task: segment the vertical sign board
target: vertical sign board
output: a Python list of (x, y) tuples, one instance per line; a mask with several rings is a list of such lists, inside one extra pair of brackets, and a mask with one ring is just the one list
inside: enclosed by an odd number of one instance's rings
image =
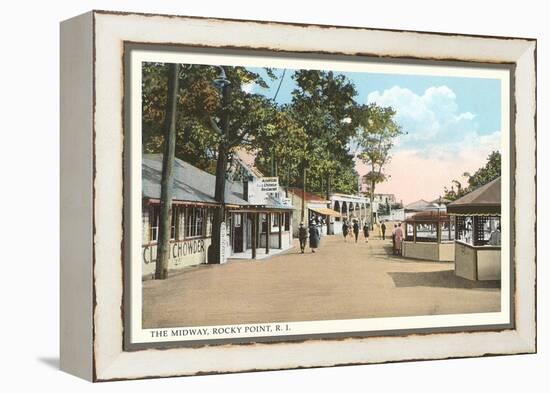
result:
[(227, 260), (227, 248), (228, 244), (227, 233), (227, 228), (225, 222), (220, 223), (220, 264), (224, 264)]

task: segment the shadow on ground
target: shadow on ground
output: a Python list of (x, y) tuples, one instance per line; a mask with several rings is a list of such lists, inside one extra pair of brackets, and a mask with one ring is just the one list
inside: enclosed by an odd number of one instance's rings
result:
[(500, 289), (500, 281), (473, 281), (456, 276), (453, 270), (441, 270), (443, 271), (423, 272), (388, 272), (396, 287), (432, 287), (453, 288), (476, 289)]
[(37, 359), (37, 360), (47, 366), (54, 369), (58, 369), (60, 368), (60, 364), (59, 357), (41, 357)]

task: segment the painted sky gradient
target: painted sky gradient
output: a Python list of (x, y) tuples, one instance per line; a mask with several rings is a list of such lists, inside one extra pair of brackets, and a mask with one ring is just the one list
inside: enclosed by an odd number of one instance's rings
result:
[[(376, 103), (383, 106), (391, 106), (397, 111), (396, 119), (406, 133), (398, 138), (392, 154), (393, 158), (385, 170), (390, 179), (377, 187), (377, 192), (394, 194), (406, 204), (420, 199), (433, 200), (438, 198), (453, 179), (464, 181), (463, 172), (473, 172), (483, 165), (491, 151), (500, 149), (501, 130), (500, 81), (496, 79), (367, 73), (341, 72), (354, 83), (358, 94), (356, 100), (360, 103)], [(252, 68), (251, 70), (260, 74), (269, 85), (267, 89), (254, 85), (244, 86), (245, 90), (274, 98), (280, 79), (270, 81), (264, 69)], [(286, 70), (276, 101), (281, 104), (290, 103), (295, 83), (292, 79), (293, 70)], [(361, 175), (366, 173), (369, 169), (359, 161), (356, 168)], [(284, 71), (276, 68), (275, 73), (280, 78)]]

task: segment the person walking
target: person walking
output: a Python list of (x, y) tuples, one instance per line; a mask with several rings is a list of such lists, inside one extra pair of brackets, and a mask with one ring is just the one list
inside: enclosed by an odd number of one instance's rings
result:
[(359, 229), (359, 225), (357, 220), (354, 220), (353, 228), (353, 232), (355, 239), (356, 244), (358, 241)]
[(317, 227), (313, 221), (310, 223), (309, 230), (309, 245), (312, 251), (312, 253), (315, 253), (315, 249), (319, 247), (320, 237), (319, 229)]
[(347, 239), (349, 228), (347, 221), (344, 221), (343, 223), (342, 230), (343, 236), (345, 241), (347, 242)]
[(369, 227), (367, 223), (365, 221), (365, 224), (363, 226), (363, 231), (365, 240), (368, 244), (369, 232)]
[(382, 240), (385, 240), (385, 235), (386, 227), (385, 222), (382, 222), (381, 226)]
[(395, 246), (397, 254), (398, 255), (402, 255), (402, 245), (403, 235), (403, 231), (401, 227), (401, 223), (399, 223), (398, 226), (395, 231)]
[(299, 227), (298, 234), (300, 245), (301, 253), (304, 253), (308, 236), (308, 232), (307, 227), (306, 229), (303, 222), (299, 224)]
[(395, 223), (394, 226), (392, 230), (392, 252), (394, 256), (396, 253), (396, 249), (395, 234), (397, 227), (397, 226)]

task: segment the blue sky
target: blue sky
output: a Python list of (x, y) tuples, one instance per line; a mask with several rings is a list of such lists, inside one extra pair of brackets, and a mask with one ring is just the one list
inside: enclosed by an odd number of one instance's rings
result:
[[(397, 119), (409, 135), (402, 142), (400, 148), (413, 148), (421, 149), (422, 145), (461, 141), (461, 133), (474, 131), (481, 136), (488, 135), (500, 130), (500, 83), (498, 79), (385, 74), (371, 73), (341, 72), (354, 83), (358, 92), (356, 99), (358, 103), (377, 102), (382, 105), (390, 105), (398, 110)], [(291, 101), (291, 93), (295, 86), (292, 76), (293, 70), (286, 71), (276, 102), (287, 103)], [(251, 68), (252, 71), (259, 73), (270, 86), (268, 90), (257, 86), (250, 87), (253, 91), (273, 98), (280, 80), (271, 81), (262, 68)], [(413, 106), (423, 104), (416, 101), (416, 97), (423, 99), (435, 117), (436, 125), (430, 124), (429, 119), (420, 117), (433, 115), (420, 113), (415, 116), (411, 113), (399, 113), (399, 108), (403, 112), (414, 110)], [(438, 126), (445, 129), (436, 138), (433, 128)], [(452, 121), (444, 117), (452, 114), (458, 117)], [(282, 76), (283, 70), (279, 69), (275, 70), (277, 76)], [(421, 111), (427, 108), (415, 108)], [(426, 135), (410, 135), (423, 133)], [(404, 105), (410, 109), (405, 110)]]
[[(500, 145), (501, 115), (501, 89), (499, 79), (368, 73), (341, 72), (354, 83), (358, 94), (356, 101), (360, 104), (374, 102), (382, 106), (391, 106), (397, 111), (396, 120), (407, 134), (399, 137), (394, 148), (393, 159), (387, 170), (391, 178), (381, 188), (380, 192), (391, 192), (402, 196), (406, 203), (422, 198), (428, 200), (435, 199), (442, 191), (443, 187), (466, 172), (472, 172), (483, 165), (488, 154), (493, 150), (498, 150)], [(295, 84), (292, 78), (293, 70), (288, 69), (285, 74), (276, 102), (281, 103), (290, 103)], [(270, 86), (267, 90), (253, 84), (245, 87), (249, 91), (262, 94), (270, 98), (274, 96), (280, 80), (271, 81), (262, 68), (250, 68), (255, 72), (259, 73)], [(431, 168), (428, 181), (423, 178), (423, 188), (418, 187), (418, 178), (410, 176), (411, 171), (426, 172), (424, 168)], [(358, 163), (358, 172), (366, 172), (366, 168)], [(276, 69), (275, 74), (280, 77), (284, 70)], [(403, 185), (409, 188), (404, 192)]]

